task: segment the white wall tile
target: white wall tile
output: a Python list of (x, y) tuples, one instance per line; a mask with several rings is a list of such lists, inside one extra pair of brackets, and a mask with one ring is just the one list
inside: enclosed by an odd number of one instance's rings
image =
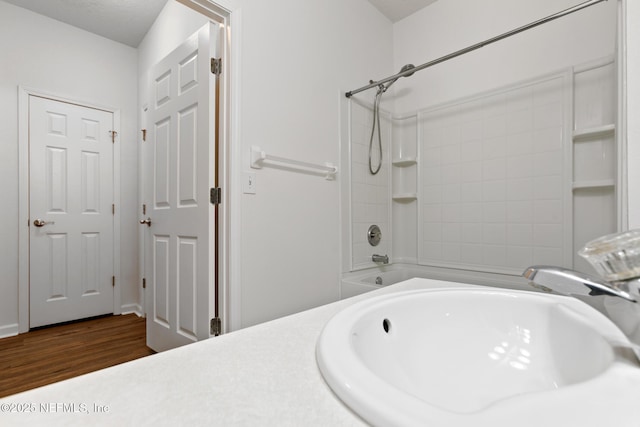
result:
[(507, 221), (510, 223), (532, 223), (534, 218), (533, 213), (533, 201), (529, 200), (524, 200), (520, 201), (507, 201)]
[(500, 114), (488, 117), (483, 121), (483, 131), (482, 135), (484, 139), (489, 139), (497, 137), (504, 136), (507, 132), (507, 119), (506, 112), (500, 112)]
[(507, 176), (509, 179), (516, 178), (521, 178), (532, 177), (534, 174), (534, 168), (535, 166), (531, 155), (524, 155), (520, 156), (514, 156), (507, 159)]
[(461, 201), (461, 184), (447, 184), (442, 186), (442, 203), (457, 203)]
[(533, 252), (533, 248), (529, 246), (507, 246), (507, 266), (516, 269), (521, 269), (524, 271), (525, 266), (530, 266), (534, 264)]
[(530, 200), (534, 198), (534, 178), (520, 178), (518, 179), (509, 179), (507, 182), (507, 200), (512, 201), (517, 201)]
[[(479, 117), (469, 121), (462, 122), (460, 126), (460, 142), (476, 141), (481, 139), (482, 135), (483, 123), (482, 119)], [(476, 114), (480, 116), (480, 113)]]
[(457, 243), (461, 241), (461, 224), (457, 223), (443, 223), (442, 226), (442, 242), (448, 242), (452, 243), (453, 242)]
[(507, 244), (511, 246), (525, 246), (530, 248), (533, 244), (533, 224), (507, 224)]
[(506, 202), (484, 202), (482, 208), (482, 218), (484, 223), (505, 223), (507, 219), (507, 213)]
[(533, 198), (537, 200), (552, 199), (560, 200), (563, 196), (562, 191), (562, 177), (558, 175), (556, 176), (545, 176), (533, 178)]
[(466, 243), (482, 243), (482, 227), (481, 223), (460, 223), (460, 236), (461, 242)]
[(534, 203), (534, 218), (537, 223), (543, 223), (562, 224), (563, 220), (563, 205), (561, 200), (536, 200)]
[(533, 228), (534, 244), (536, 247), (559, 248), (563, 246), (562, 224), (534, 224)]
[(534, 129), (537, 130), (553, 127), (558, 127), (563, 125), (563, 105), (560, 101), (555, 103), (534, 107), (533, 112), (533, 121)]
[(482, 149), (483, 150), (482, 157), (484, 160), (488, 159), (505, 158), (507, 151), (507, 136), (503, 135), (484, 139)]
[(442, 184), (452, 184), (461, 182), (461, 164), (450, 164), (448, 165), (443, 165), (441, 168), (442, 180)]
[(459, 209), (459, 218), (457, 218), (457, 222), (468, 223), (482, 223), (482, 203), (478, 202), (471, 202), (469, 203), (460, 203), (458, 207)]
[(483, 180), (482, 161), (479, 160), (466, 162), (460, 164), (460, 174), (459, 181), (462, 183), (479, 183)]
[(535, 154), (532, 156), (533, 162), (533, 168), (534, 176), (562, 175), (562, 169), (563, 159), (561, 153), (557, 151), (555, 152), (548, 152)]
[(461, 248), (459, 244), (449, 243), (442, 243), (442, 260), (449, 262), (459, 262), (461, 258)]
[(460, 185), (460, 202), (482, 202), (482, 184), (479, 182), (465, 182)]
[(482, 176), (484, 181), (503, 180), (507, 178), (507, 173), (506, 158), (495, 158), (493, 159), (483, 161), (482, 170)]
[(482, 259), (484, 265), (502, 267), (507, 265), (507, 256), (506, 246), (498, 245), (484, 245), (483, 248)]
[(533, 138), (532, 131), (523, 133), (513, 134), (508, 135), (507, 148), (507, 155), (510, 157), (526, 156), (534, 152), (534, 142)]
[(483, 190), (482, 188), (483, 196), (483, 201), (502, 201), (506, 200), (506, 181), (502, 180), (497, 180), (495, 181), (489, 181), (483, 182)]
[(480, 244), (460, 244), (461, 254), (461, 262), (471, 265), (483, 265), (483, 254), (484, 246)]
[(506, 244), (506, 224), (483, 224), (483, 243), (490, 245), (502, 245)]
[(561, 249), (557, 248), (547, 247), (535, 247), (533, 250), (533, 260), (530, 264), (547, 265), (558, 265), (558, 260), (562, 259), (563, 254)]
[(563, 140), (563, 129), (561, 125), (535, 131), (533, 135), (533, 141), (535, 141), (533, 148), (535, 153), (546, 152), (548, 151), (561, 152)]

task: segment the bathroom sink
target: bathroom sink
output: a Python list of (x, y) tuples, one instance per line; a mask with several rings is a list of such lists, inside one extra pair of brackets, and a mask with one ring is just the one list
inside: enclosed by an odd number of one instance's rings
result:
[(504, 289), (475, 287), (458, 289), (432, 289), (398, 292), (363, 300), (344, 309), (327, 323), (317, 342), (316, 350), (317, 362), (324, 379), (337, 396), (356, 413), (373, 425), (448, 425), (477, 414), (499, 413), (520, 400), (533, 397), (553, 399), (554, 393), (564, 390), (564, 396), (605, 375), (618, 360), (616, 345), (628, 342), (623, 333), (603, 315), (583, 302), (572, 298)]

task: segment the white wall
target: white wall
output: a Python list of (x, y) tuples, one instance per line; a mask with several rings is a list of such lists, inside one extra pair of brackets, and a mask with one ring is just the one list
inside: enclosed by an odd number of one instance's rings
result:
[(627, 0), (626, 4), (627, 12), (626, 20), (627, 84), (627, 138), (628, 202), (628, 220), (630, 229), (640, 228), (640, 121), (636, 118), (640, 116), (640, 29), (637, 24), (640, 20), (640, 4), (633, 0)]
[(3, 205), (0, 215), (0, 327), (18, 323), (18, 227), (26, 226), (26, 218), (18, 218), (18, 85), (78, 100), (121, 109), (121, 202), (119, 207), (122, 217), (120, 259), (121, 267), (122, 305), (135, 304), (138, 298), (134, 287), (137, 280), (135, 207), (137, 203), (137, 161), (135, 141), (137, 108), (136, 83), (136, 50), (45, 17), (0, 1), (0, 55), (2, 62), (0, 69), (0, 199)]
[(339, 295), (341, 237), (339, 209), (339, 180), (349, 179), (341, 170), (336, 181), (327, 181), (320, 177), (266, 167), (260, 170), (251, 170), (249, 166), (249, 147), (257, 144), (268, 153), (306, 161), (340, 163), (340, 121), (339, 108), (344, 92), (367, 83), (367, 79), (389, 74), (391, 70), (392, 40), (391, 23), (365, 0), (275, 0), (267, 2), (259, 0), (238, 1), (241, 14), (240, 50), (241, 60), (238, 101), (239, 117), (238, 133), (240, 163), (232, 166), (256, 173), (257, 194), (241, 196), (241, 217), (232, 211), (232, 221), (239, 220), (240, 226), (239, 277), (231, 277), (231, 286), (240, 286), (241, 300), (240, 326), (244, 327), (336, 300)]
[[(548, 23), (417, 73), (396, 83), (396, 98), (395, 113), (401, 114), (524, 80), (615, 53), (617, 1), (608, 1)], [(465, 0), (448, 0), (437, 2), (395, 24), (394, 29), (394, 69), (398, 70), (406, 63), (422, 64), (563, 10), (577, 4), (575, 0), (487, 0), (482, 2)]]

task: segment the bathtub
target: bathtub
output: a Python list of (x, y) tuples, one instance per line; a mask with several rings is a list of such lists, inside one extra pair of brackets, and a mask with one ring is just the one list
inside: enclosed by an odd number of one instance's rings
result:
[(344, 274), (341, 281), (340, 292), (340, 298), (343, 299), (378, 289), (413, 278), (423, 278), (475, 284), (503, 288), (523, 290), (535, 290), (528, 285), (526, 280), (520, 276), (441, 268), (415, 265), (411, 264), (393, 264)]

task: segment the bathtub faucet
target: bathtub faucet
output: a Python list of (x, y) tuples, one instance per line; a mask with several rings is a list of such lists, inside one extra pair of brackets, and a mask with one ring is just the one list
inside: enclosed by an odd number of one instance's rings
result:
[(389, 264), (389, 260), (388, 255), (383, 255), (373, 254), (372, 257), (372, 261), (376, 263), (378, 263)]

